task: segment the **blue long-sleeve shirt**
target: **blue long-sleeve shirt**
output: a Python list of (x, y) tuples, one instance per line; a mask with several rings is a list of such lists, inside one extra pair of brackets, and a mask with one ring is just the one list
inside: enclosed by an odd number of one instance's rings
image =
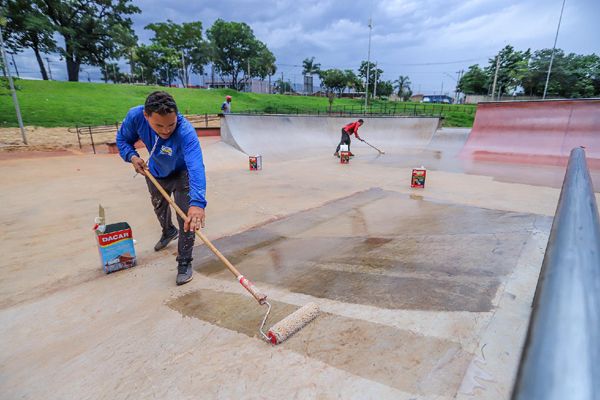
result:
[(158, 178), (164, 178), (177, 171), (188, 170), (190, 206), (206, 208), (206, 180), (202, 152), (195, 129), (182, 115), (178, 113), (176, 128), (169, 138), (165, 140), (159, 137), (145, 118), (143, 113), (144, 107), (138, 106), (130, 109), (117, 133), (116, 141), (120, 155), (126, 162), (130, 162), (133, 156), (139, 156), (133, 144), (140, 138), (150, 153), (147, 165), (152, 175)]

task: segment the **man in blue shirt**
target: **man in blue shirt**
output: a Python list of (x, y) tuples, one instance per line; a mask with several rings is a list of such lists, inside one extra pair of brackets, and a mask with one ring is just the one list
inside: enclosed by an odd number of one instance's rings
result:
[[(195, 236), (194, 231), (204, 226), (206, 201), (206, 183), (202, 152), (195, 129), (178, 111), (176, 103), (170, 94), (159, 90), (150, 94), (145, 101), (145, 105), (132, 108), (127, 114), (117, 134), (116, 142), (121, 156), (125, 161), (131, 163), (136, 172), (143, 173), (146, 169), (153, 175), (169, 195), (173, 194), (175, 202), (188, 215), (184, 221), (177, 215), (179, 230), (172, 224), (170, 205), (147, 177), (146, 180), (155, 212), (162, 229), (162, 236), (155, 246), (155, 252), (165, 248), (169, 242), (178, 237), (178, 273), (176, 279), (177, 286), (189, 282), (192, 278), (192, 251)], [(141, 139), (149, 152), (148, 164), (141, 158), (134, 146), (135, 142)]]

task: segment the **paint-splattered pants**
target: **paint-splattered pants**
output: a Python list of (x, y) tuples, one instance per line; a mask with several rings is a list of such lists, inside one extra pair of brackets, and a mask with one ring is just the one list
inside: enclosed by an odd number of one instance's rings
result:
[[(170, 196), (172, 193), (176, 204), (187, 214), (189, 207), (189, 180), (187, 171), (178, 171), (165, 178), (157, 178), (157, 180), (164, 189)], [(161, 226), (163, 235), (173, 231), (175, 227), (172, 222), (171, 211), (170, 205), (150, 180), (146, 178), (147, 183), (155, 213)], [(178, 250), (177, 261), (191, 261), (195, 236), (194, 231), (184, 232), (183, 228), (184, 224), (184, 220), (177, 215), (179, 227)]]
[(339, 152), (341, 145), (346, 144), (348, 145), (348, 151), (350, 151), (350, 147), (351, 141), (350, 136), (346, 131), (342, 129), (342, 131), (341, 140), (336, 149), (336, 153)]

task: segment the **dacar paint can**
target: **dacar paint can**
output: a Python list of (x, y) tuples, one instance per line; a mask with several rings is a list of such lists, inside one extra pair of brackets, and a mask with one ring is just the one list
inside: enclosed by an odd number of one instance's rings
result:
[(262, 156), (260, 155), (256, 155), (254, 156), (249, 156), (249, 169), (252, 171), (262, 170)]
[(412, 188), (423, 188), (425, 187), (426, 175), (427, 171), (426, 170), (422, 165), (420, 168), (413, 168), (412, 170), (411, 185)]

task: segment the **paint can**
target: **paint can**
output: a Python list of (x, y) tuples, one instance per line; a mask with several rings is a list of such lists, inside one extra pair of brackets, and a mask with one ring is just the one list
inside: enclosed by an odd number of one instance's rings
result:
[(254, 156), (249, 156), (249, 168), (251, 171), (262, 170), (262, 156), (260, 155), (256, 155)]
[(106, 225), (105, 222), (104, 209), (99, 205), (99, 216), (95, 218), (95, 222), (94, 229), (103, 270), (106, 274), (124, 269), (130, 268), (136, 265), (136, 257), (134, 245), (134, 241), (131, 228), (128, 223), (124, 222), (110, 224)]
[(426, 176), (426, 171), (425, 167), (421, 166), (420, 168), (413, 168), (412, 171), (411, 184), (411, 188), (424, 188), (425, 184)]
[(349, 164), (350, 158), (350, 152), (348, 151), (341, 151), (340, 154), (340, 163), (343, 164)]

